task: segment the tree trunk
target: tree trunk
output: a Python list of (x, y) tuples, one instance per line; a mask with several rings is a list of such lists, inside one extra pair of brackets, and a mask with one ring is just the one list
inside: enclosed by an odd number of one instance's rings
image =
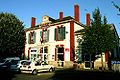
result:
[(102, 70), (104, 70), (103, 59), (102, 52), (101, 54), (101, 58)]
[(90, 68), (92, 71), (92, 64), (91, 57), (91, 53), (90, 55)]

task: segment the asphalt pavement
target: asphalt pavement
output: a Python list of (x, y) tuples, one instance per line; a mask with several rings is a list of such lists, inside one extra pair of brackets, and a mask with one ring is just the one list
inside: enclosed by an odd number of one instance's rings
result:
[(60, 70), (56, 70), (56, 71), (51, 73), (49, 72), (41, 72), (36, 75), (29, 74), (23, 73), (25, 74), (21, 73), (12, 72), (4, 71), (0, 72), (1, 80), (3, 79), (6, 80), (78, 80), (83, 79), (87, 80), (89, 79), (93, 80), (100, 79), (111, 79), (115, 80), (115, 79), (119, 80), (120, 78), (120, 73), (117, 72), (117, 73), (106, 71), (99, 71), (91, 70), (93, 71), (87, 70), (82, 70), (66, 69), (58, 69)]

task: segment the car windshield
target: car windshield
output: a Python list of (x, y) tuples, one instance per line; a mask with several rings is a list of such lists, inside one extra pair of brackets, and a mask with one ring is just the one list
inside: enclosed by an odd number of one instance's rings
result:
[(21, 61), (22, 66), (25, 62), (28, 62), (26, 61)]
[(42, 61), (41, 64), (44, 65), (48, 65), (46, 62)]
[(30, 65), (32, 63), (30, 62), (24, 62), (23, 66), (24, 65)]
[(18, 60), (12, 60), (11, 63), (13, 65), (18, 65), (16, 64), (20, 61)]

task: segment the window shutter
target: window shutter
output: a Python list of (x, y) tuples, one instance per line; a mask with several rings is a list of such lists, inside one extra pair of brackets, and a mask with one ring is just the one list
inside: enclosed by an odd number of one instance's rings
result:
[(33, 33), (34, 38), (33, 43), (36, 43), (36, 32)]
[(66, 30), (64, 26), (62, 30), (63, 32), (63, 39), (65, 39), (66, 35)]
[(40, 36), (42, 39), (42, 31), (40, 31)]
[(47, 30), (47, 41), (49, 41), (49, 30)]
[(55, 27), (55, 31), (54, 34), (55, 32), (54, 36), (54, 40), (57, 40), (57, 29)]
[(28, 35), (28, 43), (30, 43), (30, 32)]
[(63, 40), (63, 27), (61, 27), (60, 30), (60, 39), (58, 40)]
[(42, 41), (43, 40), (42, 37), (42, 31), (40, 31), (40, 40)]

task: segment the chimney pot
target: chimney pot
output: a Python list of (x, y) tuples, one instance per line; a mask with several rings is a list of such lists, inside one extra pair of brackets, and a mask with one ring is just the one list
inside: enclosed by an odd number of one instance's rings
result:
[(36, 18), (32, 17), (31, 20), (31, 28), (35, 26), (36, 20)]
[(75, 20), (79, 22), (79, 5), (77, 4), (75, 5), (74, 6), (74, 14)]
[(86, 15), (86, 25), (89, 26), (90, 26), (90, 14), (88, 12)]
[(63, 19), (63, 12), (59, 12), (59, 18), (60, 20)]

